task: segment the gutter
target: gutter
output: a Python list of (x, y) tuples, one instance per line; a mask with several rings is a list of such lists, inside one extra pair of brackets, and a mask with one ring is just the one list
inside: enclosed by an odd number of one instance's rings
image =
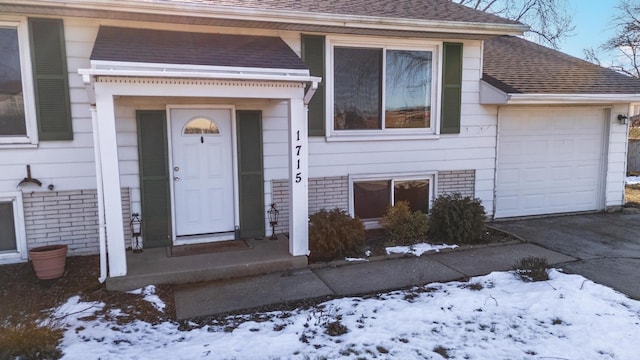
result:
[(609, 104), (614, 103), (630, 103), (640, 101), (640, 94), (507, 94), (507, 104), (512, 105), (543, 104), (568, 104), (591, 103), (598, 104), (605, 103)]
[(78, 69), (78, 74), (82, 76), (86, 85), (89, 77), (100, 76), (125, 77), (147, 77), (170, 78), (191, 78), (214, 79), (242, 80), (255, 81), (272, 81), (317, 83), (321, 81), (320, 77), (304, 75), (273, 74), (265, 73), (260, 74), (252, 73), (220, 72), (189, 71), (181, 70), (153, 71), (155, 70), (131, 70), (109, 69)]
[(576, 94), (566, 93), (509, 93), (499, 89), (483, 80), (480, 80), (480, 103), (483, 105), (535, 105), (552, 104), (565, 105), (576, 104), (611, 104), (618, 103), (622, 104), (629, 103), (636, 103), (640, 102), (640, 94), (632, 93), (621, 93), (617, 94), (613, 93), (580, 93)]

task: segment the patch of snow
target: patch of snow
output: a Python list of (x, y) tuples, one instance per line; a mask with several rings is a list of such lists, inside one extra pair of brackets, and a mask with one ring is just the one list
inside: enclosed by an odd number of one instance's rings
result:
[(436, 245), (425, 243), (420, 243), (410, 246), (402, 246), (388, 247), (386, 248), (387, 254), (412, 254), (416, 256), (420, 256), (426, 252), (433, 251), (438, 252), (443, 249), (453, 249), (458, 247), (458, 245), (448, 245), (444, 244), (440, 245)]
[(640, 184), (640, 176), (627, 176), (625, 179), (625, 184), (628, 185), (633, 185)]
[(149, 359), (160, 358), (183, 359), (337, 359), (380, 358), (410, 359), (441, 358), (433, 349), (444, 348), (449, 357), (459, 359), (637, 359), (640, 328), (640, 303), (610, 289), (592, 282), (578, 275), (567, 275), (551, 269), (549, 281), (524, 283), (509, 272), (496, 272), (464, 282), (434, 283), (402, 291), (394, 291), (367, 298), (351, 297), (332, 300), (306, 310), (287, 310), (228, 317), (224, 320), (184, 331), (176, 321), (154, 324), (138, 321), (120, 326), (116, 320), (103, 318), (92, 319), (77, 310), (95, 306), (72, 298), (55, 313), (66, 313), (72, 325), (65, 333), (61, 346), (64, 359)]
[(345, 260), (349, 262), (359, 262), (368, 261), (367, 259), (363, 258), (358, 258), (346, 257)]
[(75, 319), (94, 316), (95, 312), (103, 309), (105, 304), (101, 302), (86, 302), (80, 301), (80, 295), (72, 296), (63, 304), (56, 308), (44, 323), (53, 323), (57, 325), (64, 326), (73, 323)]
[(142, 288), (137, 289), (127, 292), (132, 294), (143, 295), (143, 299), (149, 302), (159, 311), (164, 312), (166, 305), (156, 294), (156, 289), (154, 285), (149, 285)]

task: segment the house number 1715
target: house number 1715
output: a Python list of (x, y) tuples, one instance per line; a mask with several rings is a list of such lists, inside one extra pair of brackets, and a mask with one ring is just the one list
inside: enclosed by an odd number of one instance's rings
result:
[[(296, 144), (295, 148), (296, 160), (297, 168), (295, 169), (299, 171), (296, 172), (295, 181), (296, 183), (300, 183), (302, 180), (302, 172), (300, 171), (300, 154), (302, 147), (302, 145), (298, 144)], [(296, 142), (300, 142), (300, 132), (299, 129), (296, 133)]]

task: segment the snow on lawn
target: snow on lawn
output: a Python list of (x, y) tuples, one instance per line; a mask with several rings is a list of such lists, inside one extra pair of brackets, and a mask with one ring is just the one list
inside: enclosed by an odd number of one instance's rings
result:
[(433, 251), (438, 252), (443, 249), (454, 249), (458, 247), (458, 245), (448, 245), (444, 244), (440, 245), (434, 245), (427, 243), (420, 243), (410, 246), (402, 246), (388, 247), (386, 248), (387, 254), (392, 254), (396, 253), (405, 254), (412, 254), (416, 256), (420, 256), (426, 252)]
[(154, 293), (156, 289), (154, 285), (149, 285), (143, 288), (130, 291), (128, 293), (140, 295), (144, 295), (143, 299), (149, 302), (159, 311), (164, 312), (165, 306), (164, 302)]
[(640, 176), (627, 176), (625, 179), (625, 184), (628, 185), (633, 185), (640, 184)]
[[(180, 331), (178, 322), (166, 322), (155, 325), (140, 321), (122, 325), (104, 318), (87, 317), (87, 311), (102, 307), (100, 303), (81, 303), (76, 296), (56, 310), (54, 317), (70, 314), (65, 318), (67, 328), (61, 346), (65, 359), (301, 359), (355, 359), (359, 358), (432, 359), (452, 358), (467, 359), (637, 359), (640, 340), (640, 303), (577, 275), (568, 275), (552, 270), (550, 274), (551, 280), (545, 282), (523, 283), (510, 272), (497, 272), (466, 282), (435, 283), (405, 291), (396, 291), (365, 298), (355, 297), (332, 300), (308, 310), (283, 311), (228, 317), (226, 321)], [(116, 310), (110, 317), (119, 316)]]

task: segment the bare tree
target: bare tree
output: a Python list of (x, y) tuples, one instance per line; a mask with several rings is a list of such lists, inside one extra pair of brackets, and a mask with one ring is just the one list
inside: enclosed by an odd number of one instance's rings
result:
[(570, 36), (575, 27), (572, 22), (572, 18), (567, 8), (567, 0), (451, 0), (466, 6), (513, 20), (518, 21), (529, 26), (530, 30), (525, 35), (535, 41), (552, 47), (557, 49), (561, 41), (566, 37)]
[[(609, 68), (634, 77), (640, 77), (640, 1), (622, 0), (618, 6), (618, 15), (614, 18), (614, 22), (616, 31), (614, 36), (602, 45), (599, 49), (604, 52), (608, 52), (611, 58), (612, 64)], [(585, 49), (585, 55), (587, 60), (598, 64), (600, 63), (598, 55), (595, 49)]]

